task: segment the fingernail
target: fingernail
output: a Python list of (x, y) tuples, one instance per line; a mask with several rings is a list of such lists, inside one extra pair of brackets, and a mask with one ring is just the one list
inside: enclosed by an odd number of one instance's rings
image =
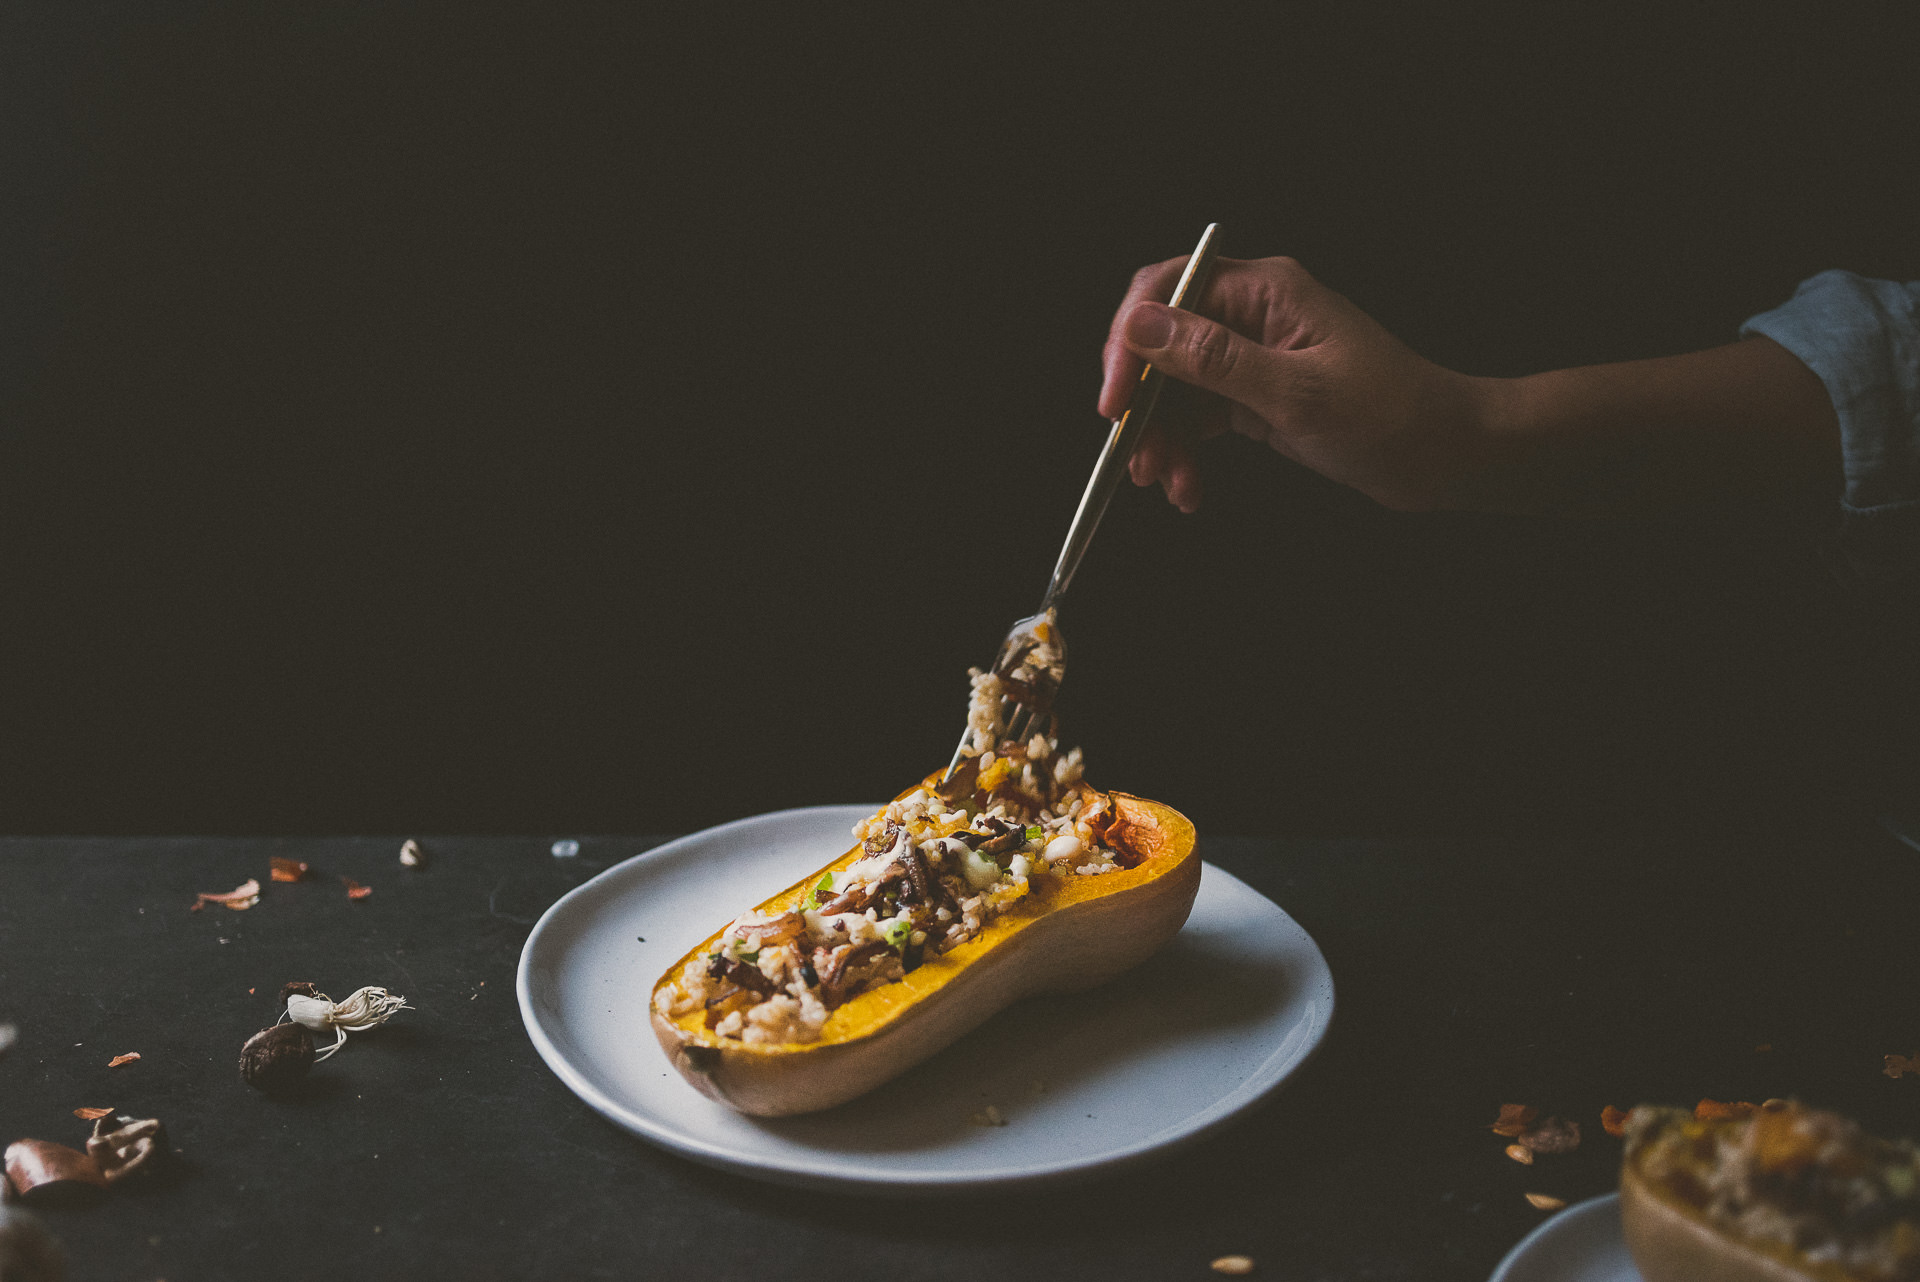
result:
[(1155, 304), (1143, 303), (1137, 305), (1128, 316), (1125, 334), (1127, 341), (1133, 346), (1157, 350), (1165, 347), (1172, 337), (1174, 325), (1171, 309)]

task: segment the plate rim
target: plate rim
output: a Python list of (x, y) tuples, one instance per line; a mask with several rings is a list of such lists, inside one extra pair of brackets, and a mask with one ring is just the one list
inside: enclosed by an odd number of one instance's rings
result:
[(1620, 1193), (1614, 1191), (1583, 1200), (1556, 1213), (1535, 1227), (1503, 1256), (1487, 1282), (1512, 1282), (1514, 1270), (1525, 1262), (1525, 1256), (1555, 1234), (1568, 1231), (1574, 1220), (1583, 1220), (1601, 1214), (1603, 1208), (1611, 1204), (1617, 1207)]
[(706, 1166), (769, 1182), (809, 1188), (912, 1196), (978, 1188), (1002, 1190), (1037, 1184), (1059, 1185), (1091, 1178), (1169, 1154), (1206, 1138), (1237, 1117), (1267, 1102), (1322, 1050), (1337, 1008), (1335, 980), (1317, 940), (1276, 902), (1230, 872), (1202, 859), (1203, 876), (1223, 877), (1264, 901), (1304, 942), (1313, 964), (1305, 987), (1314, 999), (1324, 992), (1324, 1010), (1318, 1010), (1305, 1050), (1268, 1081), (1258, 1072), (1198, 1113), (1169, 1138), (1164, 1129), (1114, 1150), (1045, 1164), (960, 1172), (929, 1169), (883, 1175), (804, 1169), (785, 1159), (758, 1159), (672, 1130), (610, 1097), (580, 1073), (553, 1042), (537, 1016), (530, 987), (534, 954), (557, 918), (616, 874), (628, 874), (643, 861), (671, 860), (685, 848), (750, 826), (840, 812), (870, 813), (877, 805), (831, 804), (785, 808), (732, 820), (674, 838), (615, 863), (559, 897), (536, 920), (523, 944), (516, 969), (515, 990), (525, 1032), (544, 1063), (574, 1094), (605, 1119), (650, 1144)]

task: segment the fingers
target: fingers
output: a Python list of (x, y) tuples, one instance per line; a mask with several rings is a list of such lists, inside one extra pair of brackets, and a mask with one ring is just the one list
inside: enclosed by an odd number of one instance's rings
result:
[(1165, 305), (1188, 261), (1184, 256), (1151, 265), (1137, 273), (1111, 323), (1103, 355), (1103, 381), (1098, 408), (1104, 417), (1117, 418), (1127, 410), (1147, 362), (1169, 377), (1159, 407), (1130, 464), (1136, 485), (1160, 484), (1173, 504), (1190, 513), (1198, 507), (1202, 494), (1197, 441), (1229, 428), (1291, 454), (1280, 429), (1292, 402), (1294, 381), (1311, 369), (1296, 368), (1303, 351), (1327, 339), (1332, 316), (1327, 293), (1293, 259), (1218, 260), (1204, 290), (1178, 310)]
[(1203, 496), (1201, 474), (1197, 459), (1190, 445), (1182, 445), (1177, 451), (1162, 484), (1164, 494), (1182, 513), (1191, 514), (1198, 510)]
[(1099, 413), (1109, 419), (1119, 418), (1126, 410), (1145, 363), (1121, 339), (1121, 326), (1135, 303), (1147, 300), (1161, 301), (1170, 297), (1186, 263), (1186, 257), (1180, 257), (1146, 267), (1137, 272), (1113, 318), (1103, 353), (1103, 383), (1099, 400)]
[(1169, 430), (1150, 422), (1130, 461), (1130, 475), (1136, 486), (1160, 485), (1169, 500), (1184, 513), (1196, 511), (1204, 494), (1195, 447), (1196, 439), (1190, 434)]
[[(1244, 260), (1220, 257), (1199, 297), (1186, 300), (1184, 310), (1214, 318), (1231, 330), (1270, 350), (1299, 349), (1321, 340), (1328, 316), (1328, 294), (1297, 261), (1284, 257)], [(1188, 261), (1183, 256), (1140, 269), (1112, 318), (1102, 357), (1104, 377), (1099, 402), (1100, 414), (1110, 419), (1119, 417), (1129, 404), (1144, 364), (1139, 348), (1128, 344), (1124, 329), (1140, 302), (1162, 303), (1170, 297)]]
[(1121, 340), (1137, 358), (1150, 362), (1163, 374), (1262, 412), (1276, 382), (1277, 364), (1285, 358), (1219, 323), (1151, 301), (1136, 302), (1121, 321)]

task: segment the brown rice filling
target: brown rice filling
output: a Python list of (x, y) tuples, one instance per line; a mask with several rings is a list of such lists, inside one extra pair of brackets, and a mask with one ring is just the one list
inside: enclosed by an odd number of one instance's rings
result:
[(1627, 1122), (1627, 1158), (1646, 1179), (1738, 1239), (1797, 1254), (1803, 1261), (1872, 1282), (1920, 1282), (1920, 1151), (1911, 1143), (1880, 1140), (1842, 1116), (1786, 1101), (1771, 1101), (1748, 1119), (1703, 1119), (1678, 1109), (1634, 1108)]
[(1001, 738), (1000, 702), (1007, 689), (998, 676), (974, 671), (967, 753), (952, 780), (937, 790), (918, 789), (853, 826), (863, 856), (845, 869), (824, 875), (800, 907), (775, 915), (747, 913), (730, 924), (712, 950), (690, 962), (656, 994), (656, 1007), (673, 1019), (703, 1008), (708, 1029), (752, 1045), (816, 1041), (831, 1012), (862, 991), (901, 978), (928, 959), (976, 939), (989, 921), (1032, 891), (1034, 878), (1100, 875), (1138, 862), (1133, 854), (1106, 841), (1113, 813), (1109, 797), (1085, 784), (1080, 750), (1062, 753), (1053, 735), (1036, 733), (1023, 742)]

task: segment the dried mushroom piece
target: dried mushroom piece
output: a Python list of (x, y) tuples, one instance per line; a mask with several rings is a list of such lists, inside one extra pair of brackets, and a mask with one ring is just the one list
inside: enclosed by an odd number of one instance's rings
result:
[(1517, 1138), (1518, 1144), (1537, 1154), (1550, 1154), (1570, 1152), (1578, 1147), (1581, 1137), (1580, 1124), (1554, 1116), (1546, 1119), (1523, 1131)]
[(167, 1151), (164, 1127), (157, 1119), (135, 1119), (123, 1113), (95, 1120), (92, 1137), (87, 1141), (87, 1153), (98, 1165), (107, 1183), (111, 1184), (129, 1176), (150, 1170), (162, 1161)]
[(6, 1177), (18, 1198), (48, 1198), (85, 1193), (89, 1189), (105, 1189), (108, 1181), (97, 1160), (88, 1154), (66, 1146), (43, 1140), (23, 1139), (8, 1145), (4, 1157)]

